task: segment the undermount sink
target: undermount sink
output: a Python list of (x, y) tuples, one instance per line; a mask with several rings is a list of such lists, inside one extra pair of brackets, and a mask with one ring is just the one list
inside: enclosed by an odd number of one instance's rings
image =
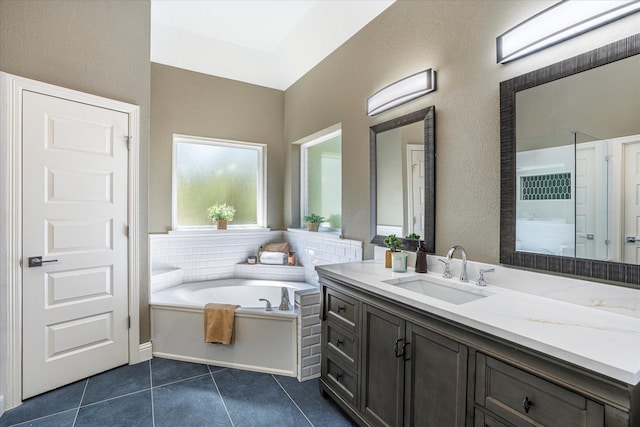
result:
[(384, 283), (390, 284), (409, 291), (414, 292), (450, 303), (460, 305), (490, 296), (496, 293), (478, 287), (473, 289), (470, 284), (440, 283), (420, 277), (408, 277), (389, 280), (384, 281)]

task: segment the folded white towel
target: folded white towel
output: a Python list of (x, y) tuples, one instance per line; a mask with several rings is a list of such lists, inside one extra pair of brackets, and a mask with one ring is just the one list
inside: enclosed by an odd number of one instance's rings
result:
[(282, 265), (286, 263), (287, 259), (287, 254), (280, 252), (273, 252), (265, 251), (261, 253), (260, 259), (260, 263), (265, 264)]

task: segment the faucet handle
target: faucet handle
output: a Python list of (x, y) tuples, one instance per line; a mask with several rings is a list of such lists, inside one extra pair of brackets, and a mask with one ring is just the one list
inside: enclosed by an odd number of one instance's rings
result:
[(444, 264), (444, 268), (443, 275), (444, 278), (451, 278), (452, 276), (450, 270), (450, 266), (449, 268), (450, 263), (449, 262), (442, 259), (437, 259)]
[(495, 271), (495, 268), (491, 268), (489, 269), (480, 269), (479, 272), (479, 277), (477, 281), (477, 285), (482, 287), (486, 286), (486, 282), (484, 279), (483, 275), (484, 273), (493, 272)]

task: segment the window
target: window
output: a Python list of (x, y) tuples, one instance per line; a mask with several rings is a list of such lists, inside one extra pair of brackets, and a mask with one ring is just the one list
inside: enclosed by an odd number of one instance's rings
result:
[(210, 228), (214, 225), (208, 217), (208, 210), (211, 205), (225, 203), (234, 207), (236, 211), (233, 221), (229, 224), (230, 228), (264, 227), (266, 223), (266, 146), (262, 144), (249, 143), (179, 135), (173, 135), (173, 170), (172, 223), (173, 229), (187, 229)]
[(301, 144), (301, 210), (302, 218), (310, 213), (314, 213), (324, 217), (325, 221), (322, 226), (334, 230), (341, 230), (341, 188), (342, 184), (341, 173), (341, 129), (338, 125), (311, 137)]

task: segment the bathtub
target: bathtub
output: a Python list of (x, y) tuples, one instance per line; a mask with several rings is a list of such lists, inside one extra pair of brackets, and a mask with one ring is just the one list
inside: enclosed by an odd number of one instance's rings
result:
[[(295, 305), (296, 295), (318, 294), (317, 286), (301, 282), (240, 279), (223, 279), (219, 280), (181, 284), (150, 294), (152, 347), (154, 356), (289, 376), (296, 376), (298, 372), (298, 357), (300, 343), (298, 329), (301, 308)], [(205, 343), (203, 338), (204, 306), (210, 302), (240, 305), (235, 317), (235, 343), (230, 345), (225, 345)], [(288, 290), (291, 309), (284, 311), (278, 309), (281, 301), (282, 287)], [(274, 311), (265, 311), (266, 303), (261, 298), (270, 300)]]

